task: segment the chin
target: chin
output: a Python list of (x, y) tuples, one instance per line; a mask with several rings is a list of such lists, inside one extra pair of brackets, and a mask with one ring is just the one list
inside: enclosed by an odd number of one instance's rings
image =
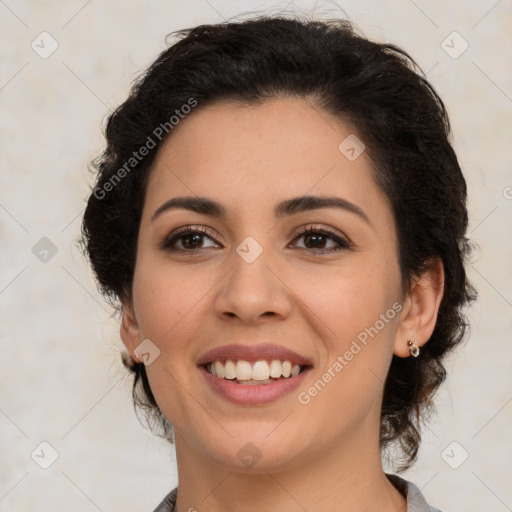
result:
[(268, 435), (267, 432), (272, 432), (272, 428), (254, 429), (254, 434), (244, 427), (243, 434), (237, 435), (232, 430), (233, 437), (228, 439), (223, 446), (216, 446), (214, 450), (210, 449), (211, 459), (228, 471), (252, 474), (281, 471), (298, 464), (298, 457), (304, 453), (305, 448), (301, 447), (301, 442), (288, 431), (284, 431), (280, 433), (275, 432)]

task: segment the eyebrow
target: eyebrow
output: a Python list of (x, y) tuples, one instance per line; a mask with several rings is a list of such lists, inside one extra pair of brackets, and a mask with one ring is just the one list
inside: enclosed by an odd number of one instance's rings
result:
[[(343, 198), (332, 196), (300, 196), (281, 202), (274, 207), (274, 214), (277, 219), (309, 211), (325, 208), (339, 208), (357, 215), (364, 221), (371, 226), (370, 220), (364, 211), (357, 205)], [(153, 221), (158, 217), (165, 212), (177, 209), (186, 209), (201, 214), (221, 219), (227, 219), (227, 210), (219, 203), (205, 197), (180, 196), (171, 199), (162, 204), (152, 215), (151, 220)]]

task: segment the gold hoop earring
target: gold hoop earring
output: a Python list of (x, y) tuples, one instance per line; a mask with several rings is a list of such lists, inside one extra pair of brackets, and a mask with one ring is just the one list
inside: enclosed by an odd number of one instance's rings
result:
[(410, 355), (413, 357), (418, 357), (420, 352), (420, 348), (418, 345), (414, 344), (412, 340), (409, 340), (408, 343), (407, 343), (410, 348), (409, 347)]

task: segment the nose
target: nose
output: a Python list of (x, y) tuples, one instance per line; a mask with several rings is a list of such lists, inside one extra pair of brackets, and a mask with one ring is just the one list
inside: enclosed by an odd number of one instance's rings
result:
[(223, 285), (218, 290), (215, 300), (214, 308), (217, 315), (224, 320), (230, 318), (246, 325), (256, 325), (262, 322), (268, 322), (270, 318), (277, 320), (286, 318), (290, 314), (291, 306), (291, 293), (279, 272), (278, 267), (272, 260), (272, 256), (266, 250), (255, 261), (249, 262), (235, 252), (233, 256), (233, 266), (222, 281)]

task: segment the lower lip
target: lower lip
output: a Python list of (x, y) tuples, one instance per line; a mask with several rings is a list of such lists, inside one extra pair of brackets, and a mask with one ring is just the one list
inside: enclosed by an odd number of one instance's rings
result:
[(239, 384), (234, 380), (221, 379), (208, 372), (204, 366), (199, 366), (199, 369), (212, 389), (226, 399), (236, 404), (249, 405), (257, 405), (269, 403), (277, 400), (297, 388), (303, 380), (311, 367), (306, 368), (301, 374), (293, 377), (279, 379), (272, 383), (261, 385), (245, 385)]

